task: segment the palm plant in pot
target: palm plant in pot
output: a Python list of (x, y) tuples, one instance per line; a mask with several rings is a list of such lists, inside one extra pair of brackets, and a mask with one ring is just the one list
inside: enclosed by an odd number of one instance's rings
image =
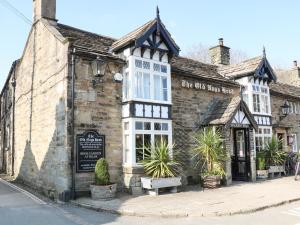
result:
[(256, 164), (257, 162), (256, 167), (257, 165), (256, 175), (257, 179), (261, 179), (264, 180), (268, 178), (268, 171), (266, 167), (266, 152), (262, 150), (263, 151), (257, 152), (256, 159)]
[(174, 146), (170, 146), (164, 141), (160, 141), (162, 142), (155, 143), (154, 147), (148, 147), (144, 149), (146, 149), (145, 158), (142, 162), (144, 169), (145, 174), (148, 177), (141, 177), (142, 188), (150, 190), (148, 194), (154, 195), (158, 195), (158, 191), (160, 188), (173, 187), (173, 191), (176, 192), (177, 188), (176, 187), (181, 185), (181, 177), (179, 177), (180, 163), (175, 160), (171, 154), (171, 150)]
[(193, 153), (193, 157), (196, 161), (196, 165), (202, 164), (201, 167), (201, 176), (202, 184), (204, 188), (215, 188), (220, 186), (221, 180), (223, 176), (225, 176), (224, 164), (228, 158), (227, 153), (222, 144), (222, 137), (220, 131), (214, 130), (210, 127), (208, 127), (199, 132), (194, 136), (195, 144), (194, 148), (192, 149)]
[(97, 200), (98, 199), (102, 199), (102, 200), (114, 198), (116, 196), (117, 184), (114, 184), (110, 182), (110, 175), (108, 169), (108, 165), (107, 161), (103, 158), (102, 158), (97, 161), (95, 168), (95, 184), (90, 185), (91, 194), (92, 198), (93, 199)]
[(275, 174), (273, 173), (278, 173), (285, 172), (284, 166), (283, 166), (287, 156), (287, 154), (285, 151), (281, 150), (280, 151), (280, 146), (282, 146), (282, 140), (279, 140), (273, 135), (271, 139), (267, 144), (265, 150), (266, 165), (267, 165), (269, 172), (270, 173)]

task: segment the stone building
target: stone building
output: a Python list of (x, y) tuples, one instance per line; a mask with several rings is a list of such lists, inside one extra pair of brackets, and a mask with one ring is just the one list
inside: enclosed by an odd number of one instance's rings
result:
[[(22, 57), (13, 64), (1, 94), (1, 135), (0, 168), (5, 172), (41, 190), (47, 195), (64, 199), (70, 194), (74, 196), (87, 192), (94, 179), (93, 171), (96, 159), (104, 156), (108, 161), (111, 180), (119, 184), (119, 189), (137, 193), (141, 192), (140, 177), (144, 174), (140, 162), (145, 156), (144, 146), (164, 140), (170, 144), (175, 143), (174, 153), (177, 151), (184, 162), (184, 183), (193, 182), (199, 177), (199, 171), (193, 167), (190, 152), (193, 143), (192, 135), (202, 127), (211, 126), (222, 131), (225, 146), (230, 156), (225, 166), (227, 172), (224, 182), (229, 185), (233, 180), (256, 181), (255, 150), (259, 150), (272, 134), (273, 116), (281, 116), (276, 112), (284, 101), (297, 102), (297, 88), (290, 94), (272, 87), (269, 84), (275, 81), (276, 77), (265, 55), (236, 65), (229, 65), (230, 52), (221, 39), (218, 46), (211, 48), (212, 64), (206, 64), (179, 56), (180, 49), (161, 20), (158, 10), (154, 19), (119, 39), (96, 34), (58, 23), (55, 16), (56, 1), (44, 0), (33, 0), (34, 10), (34, 21)], [(298, 131), (284, 129), (287, 135)], [(272, 102), (272, 92), (277, 99)], [(263, 111), (257, 110), (261, 107)]]

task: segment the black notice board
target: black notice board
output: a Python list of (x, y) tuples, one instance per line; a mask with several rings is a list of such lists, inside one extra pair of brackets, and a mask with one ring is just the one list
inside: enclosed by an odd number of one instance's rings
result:
[(82, 134), (78, 134), (76, 137), (76, 147), (77, 151), (76, 164), (76, 171), (79, 172), (93, 172), (95, 168), (96, 163), (99, 158), (104, 158), (105, 156), (105, 137), (104, 135), (100, 135), (97, 131), (91, 130), (89, 130)]

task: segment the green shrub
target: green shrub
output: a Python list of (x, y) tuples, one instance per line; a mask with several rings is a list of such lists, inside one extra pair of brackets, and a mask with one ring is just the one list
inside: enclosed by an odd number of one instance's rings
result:
[(108, 169), (108, 165), (107, 161), (103, 158), (102, 158), (98, 160), (95, 167), (95, 184), (98, 185), (106, 185), (110, 184), (110, 177)]
[[(163, 142), (155, 143), (155, 145), (152, 149), (148, 147), (146, 147), (145, 158), (142, 162), (143, 166), (144, 166), (145, 174), (152, 177), (153, 178), (158, 178), (175, 177), (179, 174), (180, 164), (175, 160), (173, 158), (170, 153), (170, 149), (168, 145), (165, 141), (161, 141)], [(174, 147), (173, 145), (172, 148)]]
[(256, 157), (257, 161), (257, 169), (260, 170), (265, 170), (266, 168), (266, 158), (265, 154), (266, 155), (265, 151), (259, 151), (261, 152), (257, 152), (257, 159)]
[(265, 150), (264, 150), (266, 154), (266, 163), (268, 167), (270, 166), (274, 166), (283, 165), (287, 155), (287, 153), (279, 149), (280, 145), (282, 145), (282, 141), (277, 139), (276, 136), (273, 135), (271, 139), (267, 144)]
[(222, 134), (218, 131), (214, 131), (212, 127), (208, 127), (199, 132), (194, 136), (195, 144), (194, 148), (192, 149), (193, 153), (193, 157), (196, 161), (196, 165), (202, 164), (201, 167), (201, 174), (203, 177), (211, 175), (218, 175), (223, 176), (226, 174), (224, 168), (224, 164), (228, 158), (228, 156), (225, 148), (223, 148), (222, 141)]

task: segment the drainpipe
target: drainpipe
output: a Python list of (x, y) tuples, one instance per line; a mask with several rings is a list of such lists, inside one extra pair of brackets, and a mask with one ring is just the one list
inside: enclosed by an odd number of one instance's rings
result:
[(16, 175), (15, 174), (14, 172), (15, 156), (15, 96), (16, 82), (15, 75), (16, 65), (14, 65), (14, 70), (12, 79), (11, 84), (13, 88), (12, 105), (12, 176)]
[(72, 81), (71, 92), (72, 99), (71, 100), (71, 164), (70, 162), (72, 169), (72, 180), (71, 193), (71, 197), (72, 199), (76, 199), (75, 182), (75, 176), (76, 172), (75, 163), (75, 145), (74, 141), (75, 129), (74, 121), (75, 122), (74, 104), (75, 98), (74, 93), (75, 95), (75, 54), (76, 50), (77, 49), (73, 48), (71, 54), (71, 77)]

